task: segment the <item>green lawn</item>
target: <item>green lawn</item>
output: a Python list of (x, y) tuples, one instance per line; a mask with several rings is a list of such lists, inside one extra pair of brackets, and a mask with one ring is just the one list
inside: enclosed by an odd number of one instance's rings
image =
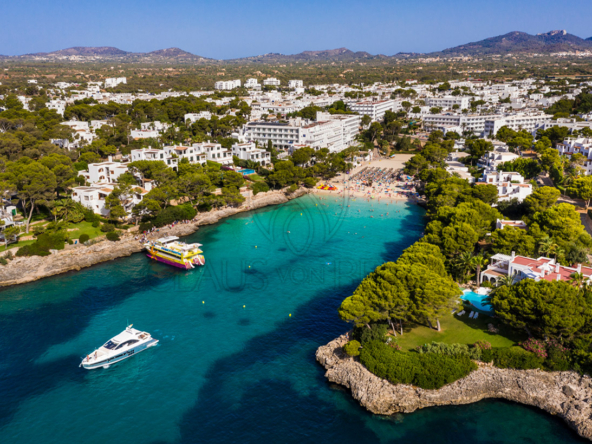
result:
[[(461, 317), (450, 315), (450, 314), (441, 319), (441, 331), (439, 332), (426, 326), (418, 325), (409, 325), (404, 330), (404, 336), (397, 335), (397, 341), (404, 350), (411, 350), (430, 342), (434, 341), (448, 343), (472, 344), (479, 340), (484, 340), (491, 343), (493, 347), (508, 347), (527, 339), (527, 335), (523, 332), (517, 331), (503, 324), (498, 320), (481, 314), (477, 320), (469, 319), (468, 313)], [(491, 322), (495, 327), (499, 329), (499, 333), (495, 334), (488, 332), (487, 325)]]
[[(106, 234), (101, 232), (99, 227), (92, 227), (92, 223), (84, 221), (74, 224), (69, 224), (67, 229), (77, 228), (73, 231), (68, 231), (69, 239), (78, 239), (80, 235), (85, 234), (89, 235), (89, 240), (101, 236)], [(8, 249), (19, 248), (26, 245), (31, 244), (37, 240), (36, 239), (28, 240), (22, 241), (8, 245)], [(7, 251), (3, 243), (0, 247), (0, 252)], [(32, 229), (31, 232), (32, 235)]]
[(264, 180), (264, 178), (256, 174), (252, 174), (248, 176), (250, 180), (252, 180), (254, 182), (263, 182)]
[(83, 234), (87, 234), (90, 239), (106, 234), (100, 231), (100, 227), (93, 227), (91, 222), (84, 221), (74, 224), (69, 224), (67, 229), (77, 228), (73, 231), (68, 231), (70, 239), (77, 239)]
[[(31, 244), (37, 239), (33, 239), (31, 240), (21, 241), (17, 243), (13, 243), (8, 245), (8, 250), (15, 248), (19, 248), (26, 245)], [(0, 248), (0, 252), (2, 252), (6, 251), (6, 247), (3, 243)]]

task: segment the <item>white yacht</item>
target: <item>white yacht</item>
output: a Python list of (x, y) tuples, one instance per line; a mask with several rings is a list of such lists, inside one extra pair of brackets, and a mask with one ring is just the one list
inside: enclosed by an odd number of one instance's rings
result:
[(118, 362), (156, 345), (159, 341), (151, 337), (149, 333), (140, 331), (132, 328), (133, 324), (127, 327), (124, 331), (111, 339), (97, 350), (85, 357), (80, 365), (86, 369), (93, 369), (101, 367), (108, 368), (110, 364)]

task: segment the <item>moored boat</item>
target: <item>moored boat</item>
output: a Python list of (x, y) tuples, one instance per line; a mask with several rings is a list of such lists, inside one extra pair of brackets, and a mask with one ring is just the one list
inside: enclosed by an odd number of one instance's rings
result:
[(123, 332), (112, 338), (101, 347), (85, 357), (80, 365), (86, 369), (95, 369), (101, 367), (107, 368), (112, 364), (128, 358), (157, 344), (159, 341), (151, 337), (149, 333), (140, 331), (133, 328), (131, 324)]
[(189, 244), (179, 241), (179, 238), (175, 236), (167, 236), (145, 244), (144, 245), (147, 251), (147, 256), (152, 259), (180, 268), (187, 269), (195, 268), (195, 265), (205, 265), (205, 259), (202, 253), (201, 244), (195, 243)]

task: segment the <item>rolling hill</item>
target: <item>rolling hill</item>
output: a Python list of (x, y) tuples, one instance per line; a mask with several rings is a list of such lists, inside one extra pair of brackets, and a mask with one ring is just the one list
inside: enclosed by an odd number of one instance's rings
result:
[(552, 31), (535, 35), (517, 31), (475, 42), (469, 43), (441, 51), (433, 54), (454, 55), (486, 55), (512, 53), (548, 53), (581, 50), (592, 50), (592, 40), (586, 40), (568, 33), (564, 30), (559, 31)]

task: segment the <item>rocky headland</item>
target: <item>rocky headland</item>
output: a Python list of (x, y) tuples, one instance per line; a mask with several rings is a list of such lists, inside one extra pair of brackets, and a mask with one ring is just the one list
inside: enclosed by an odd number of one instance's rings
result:
[(350, 357), (343, 352), (342, 348), (348, 338), (344, 335), (317, 349), (316, 359), (326, 370), (326, 376), (329, 381), (348, 387), (354, 397), (364, 407), (375, 414), (390, 415), (397, 413), (409, 413), (425, 407), (467, 404), (490, 398), (498, 398), (537, 407), (549, 413), (560, 417), (581, 436), (592, 440), (592, 379), (573, 372), (547, 372), (536, 370), (521, 370), (499, 369), (489, 365), (483, 365), (466, 377), (437, 390), (427, 390), (403, 384), (396, 385), (377, 377), (369, 371), (356, 359)]
[[(87, 245), (68, 246), (63, 250), (59, 250), (48, 256), (17, 257), (4, 266), (0, 266), (0, 286), (8, 286), (26, 283), (69, 271), (74, 271), (103, 262), (127, 256), (142, 251), (143, 247), (135, 237), (138, 233), (132, 229), (129, 233), (125, 233), (120, 241), (114, 242), (105, 240)], [(189, 223), (179, 224), (171, 228), (161, 228), (158, 233), (152, 233), (150, 237), (152, 239), (170, 235), (179, 236), (187, 236), (197, 231), (199, 226), (214, 224), (222, 219), (239, 213), (264, 207), (283, 203), (308, 193), (306, 189), (300, 189), (289, 195), (281, 191), (273, 191), (250, 197), (240, 206), (235, 208), (231, 207), (198, 214), (195, 219)]]

